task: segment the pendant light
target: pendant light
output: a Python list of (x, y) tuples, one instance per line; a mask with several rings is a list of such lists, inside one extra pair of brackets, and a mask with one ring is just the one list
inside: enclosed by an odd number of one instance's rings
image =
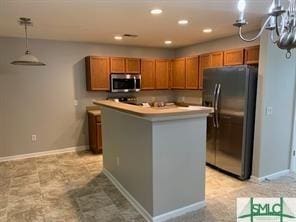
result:
[(20, 25), (24, 25), (25, 29), (26, 48), (25, 54), (18, 59), (12, 62), (11, 63), (11, 64), (16, 65), (20, 65), (37, 66), (45, 66), (46, 64), (39, 61), (36, 57), (32, 55), (28, 48), (28, 43), (27, 30), (27, 26), (32, 26), (33, 23), (32, 22), (30, 18), (27, 18), (21, 17), (18, 22), (19, 22)]

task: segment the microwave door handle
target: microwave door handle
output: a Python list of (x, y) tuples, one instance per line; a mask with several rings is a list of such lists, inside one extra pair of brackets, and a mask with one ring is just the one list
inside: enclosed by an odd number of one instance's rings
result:
[(114, 76), (110, 75), (110, 81), (111, 85), (110, 90), (112, 93), (114, 89), (113, 86), (113, 77)]
[(137, 80), (135, 76), (133, 77), (134, 79), (134, 91), (136, 91), (137, 87), (136, 89)]

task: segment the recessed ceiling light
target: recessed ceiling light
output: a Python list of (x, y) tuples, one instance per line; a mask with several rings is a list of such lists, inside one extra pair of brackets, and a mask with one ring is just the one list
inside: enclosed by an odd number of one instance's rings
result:
[(149, 12), (154, 15), (158, 15), (162, 13), (162, 10), (160, 9), (153, 9)]
[(115, 38), (113, 39), (118, 40), (122, 40), (124, 38), (121, 36), (117, 35), (113, 37)]
[(188, 24), (188, 20), (180, 20), (179, 19), (178, 24), (183, 25), (184, 25)]
[(207, 28), (203, 29), (203, 32), (206, 33), (211, 33), (212, 31), (212, 29), (210, 28)]
[(167, 46), (168, 45), (172, 44), (172, 41), (171, 40), (167, 40), (164, 42)]

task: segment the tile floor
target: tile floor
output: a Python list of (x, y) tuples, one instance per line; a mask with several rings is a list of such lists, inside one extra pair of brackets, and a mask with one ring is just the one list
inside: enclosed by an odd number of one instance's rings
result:
[[(14, 161), (4, 162), (0, 163), (0, 222), (12, 221), (15, 222), (21, 221), (32, 222), (36, 221), (57, 222), (70, 222), (81, 221), (90, 222), (94, 221), (103, 222), (143, 222), (145, 221), (139, 214), (116, 189), (101, 172), (102, 170), (102, 156), (97, 156), (87, 152), (82, 152), (78, 153), (71, 153)], [(235, 203), (236, 197), (261, 196), (277, 196), (296, 197), (296, 176), (293, 174), (271, 182), (265, 182), (261, 184), (257, 184), (249, 182), (242, 182), (227, 176), (207, 167), (206, 188), (206, 199), (207, 207), (198, 211), (170, 220), (170, 222), (196, 222), (235, 221)]]

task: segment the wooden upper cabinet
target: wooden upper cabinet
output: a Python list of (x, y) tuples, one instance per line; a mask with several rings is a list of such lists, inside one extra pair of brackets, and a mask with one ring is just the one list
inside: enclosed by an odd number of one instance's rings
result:
[(155, 60), (153, 59), (142, 59), (141, 62), (141, 88), (144, 90), (154, 89), (155, 87)]
[(169, 59), (157, 59), (155, 62), (155, 89), (169, 89), (170, 87), (169, 83), (170, 79), (170, 75), (171, 63)]
[(86, 76), (87, 90), (90, 91), (98, 91), (102, 90), (106, 91), (109, 90), (109, 83), (110, 81), (109, 76), (110, 72), (109, 67), (109, 58), (107, 57), (101, 57), (89, 56), (85, 58), (86, 68)]
[(230, 50), (224, 51), (224, 64), (225, 66), (240, 65), (244, 64), (244, 49), (236, 49), (234, 50)]
[(125, 61), (125, 72), (128, 73), (133, 73), (137, 74), (141, 72), (141, 59), (135, 58), (126, 58)]
[(125, 73), (125, 58), (117, 57), (111, 57), (110, 60), (110, 72), (113, 73)]
[(175, 89), (184, 89), (186, 85), (186, 59), (184, 58), (181, 58), (173, 60), (172, 67), (172, 88)]
[(197, 89), (199, 88), (198, 81), (199, 76), (198, 75), (199, 73), (198, 68), (199, 70), (198, 63), (198, 57), (189, 57), (187, 58), (186, 59), (186, 87), (184, 88), (189, 89)]
[(203, 54), (205, 55), (200, 55), (199, 60), (199, 89), (203, 89), (203, 73), (205, 69), (211, 67), (211, 54)]
[(210, 54), (211, 56), (211, 62), (210, 67), (223, 67), (223, 65), (224, 55), (222, 51), (220, 52), (215, 52)]
[(259, 62), (259, 46), (252, 46), (254, 47), (245, 48), (245, 52), (244, 63), (247, 64), (258, 64)]

